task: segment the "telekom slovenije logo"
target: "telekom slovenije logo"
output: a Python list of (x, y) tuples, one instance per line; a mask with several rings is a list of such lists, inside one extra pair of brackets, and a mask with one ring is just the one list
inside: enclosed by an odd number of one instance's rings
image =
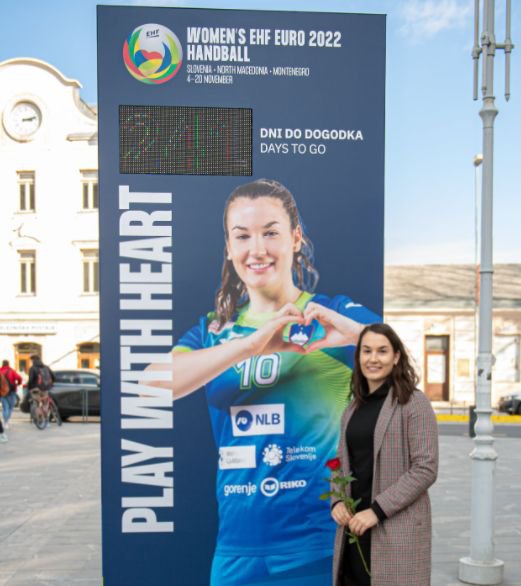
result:
[(128, 71), (136, 79), (147, 84), (161, 84), (167, 82), (177, 74), (182, 64), (183, 52), (178, 38), (170, 29), (158, 24), (146, 24), (135, 28), (125, 41), (123, 48), (123, 60)]

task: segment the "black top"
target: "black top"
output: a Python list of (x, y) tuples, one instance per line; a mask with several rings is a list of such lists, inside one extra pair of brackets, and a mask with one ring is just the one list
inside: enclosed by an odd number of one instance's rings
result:
[(374, 457), (374, 431), (380, 411), (389, 391), (389, 385), (386, 381), (375, 392), (364, 395), (364, 399), (353, 413), (346, 429), (346, 444), (347, 444), (352, 476), (356, 479), (351, 483), (351, 494), (354, 499), (362, 499), (357, 508), (357, 512), (371, 507), (381, 522), (386, 516), (376, 501), (372, 502), (373, 463)]

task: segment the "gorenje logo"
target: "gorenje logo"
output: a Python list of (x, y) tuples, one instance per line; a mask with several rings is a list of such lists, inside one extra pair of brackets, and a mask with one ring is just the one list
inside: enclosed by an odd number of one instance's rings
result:
[(306, 480), (279, 481), (275, 478), (271, 477), (267, 477), (261, 482), (260, 486), (260, 490), (263, 495), (267, 497), (272, 497), (276, 495), (279, 491), (284, 490), (289, 490), (294, 489), (305, 488), (307, 484)]
[(233, 435), (237, 437), (244, 436), (264, 435), (273, 434), (283, 434), (285, 431), (284, 404), (264, 404), (265, 405), (231, 406), (230, 411)]
[(232, 495), (244, 495), (248, 497), (255, 494), (257, 490), (257, 486), (249, 481), (248, 484), (230, 484), (224, 485), (223, 489), (223, 493), (225, 497)]

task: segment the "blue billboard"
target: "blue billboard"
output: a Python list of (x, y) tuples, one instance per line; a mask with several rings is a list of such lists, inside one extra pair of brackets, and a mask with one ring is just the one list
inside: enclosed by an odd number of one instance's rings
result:
[(375, 15), (99, 6), (98, 11), (99, 145), (101, 302), (103, 576), (105, 585), (319, 586), (330, 581), (334, 525), (320, 493), (327, 491), (325, 461), (335, 455), (340, 415), (347, 401), (354, 345), (361, 325), (381, 319), (383, 302), (385, 16)]

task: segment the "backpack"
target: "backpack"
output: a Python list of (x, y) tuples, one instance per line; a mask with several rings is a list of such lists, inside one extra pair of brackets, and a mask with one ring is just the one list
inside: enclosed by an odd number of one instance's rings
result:
[(11, 380), (9, 377), (10, 369), (7, 369), (4, 374), (6, 379), (9, 390), (8, 392), (10, 393), (12, 392), (16, 392), (16, 386)]
[(3, 373), (0, 373), (0, 397), (4, 397), (8, 395), (9, 391), (9, 386), (7, 378)]
[(48, 367), (44, 365), (44, 366), (39, 367), (37, 377), (37, 387), (41, 390), (48, 391), (53, 386), (53, 382), (52, 377), (50, 371)]

